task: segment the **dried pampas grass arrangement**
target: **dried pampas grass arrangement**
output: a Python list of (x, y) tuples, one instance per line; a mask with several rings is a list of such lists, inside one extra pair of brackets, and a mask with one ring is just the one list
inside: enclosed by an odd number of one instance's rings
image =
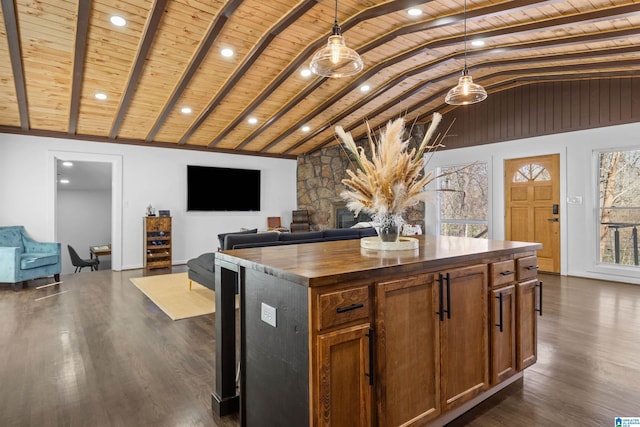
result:
[(401, 118), (388, 122), (376, 141), (368, 124), (368, 140), (372, 159), (367, 158), (363, 148), (356, 145), (351, 134), (340, 126), (336, 126), (336, 132), (346, 149), (353, 155), (357, 168), (355, 172), (349, 169), (345, 172), (350, 176), (341, 181), (349, 188), (341, 193), (341, 197), (347, 201), (347, 207), (357, 216), (361, 211), (371, 215), (375, 221), (381, 222), (385, 218), (393, 217), (394, 222), (402, 222), (401, 216), (408, 209), (424, 199), (426, 185), (439, 177), (423, 172), (430, 156), (438, 148), (443, 146), (441, 143), (447, 132), (437, 136), (432, 144), (430, 142), (442, 118), (441, 114), (434, 113), (429, 127), (418, 149), (409, 149), (409, 140), (404, 138), (405, 128), (405, 119)]

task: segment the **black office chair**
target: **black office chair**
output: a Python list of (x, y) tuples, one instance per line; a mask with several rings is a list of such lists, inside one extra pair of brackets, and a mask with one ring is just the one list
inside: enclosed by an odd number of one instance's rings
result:
[(99, 262), (98, 259), (82, 259), (74, 249), (72, 246), (68, 245), (68, 249), (72, 264), (76, 267), (74, 272), (76, 273), (80, 271), (85, 267), (90, 267), (92, 271), (97, 270)]

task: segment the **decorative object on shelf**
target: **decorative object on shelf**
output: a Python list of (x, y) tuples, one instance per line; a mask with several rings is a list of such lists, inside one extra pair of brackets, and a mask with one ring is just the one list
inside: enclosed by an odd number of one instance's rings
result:
[(324, 77), (337, 78), (350, 76), (359, 73), (363, 68), (363, 62), (357, 52), (347, 47), (344, 38), (341, 33), (341, 29), (338, 23), (338, 1), (336, 0), (334, 25), (332, 30), (332, 34), (328, 39), (327, 45), (315, 53), (311, 60), (310, 67), (311, 71), (316, 74)]
[(445, 103), (452, 105), (466, 105), (480, 102), (487, 98), (487, 92), (482, 86), (473, 82), (472, 78), (469, 74), (467, 66), (467, 45), (466, 36), (467, 32), (466, 25), (466, 0), (464, 2), (464, 66), (462, 75), (459, 79), (458, 85), (451, 89), (447, 94), (445, 98)]
[(155, 208), (152, 207), (152, 205), (148, 205), (146, 211), (146, 215), (149, 216), (155, 216)]
[(389, 242), (397, 241), (399, 236), (399, 228), (403, 223), (402, 214), (410, 207), (423, 200), (425, 193), (424, 187), (438, 177), (424, 171), (430, 153), (442, 146), (441, 142), (447, 132), (437, 136), (433, 144), (430, 142), (442, 118), (439, 113), (434, 113), (429, 127), (418, 149), (408, 149), (409, 141), (403, 138), (405, 130), (403, 118), (388, 122), (385, 130), (375, 139), (368, 124), (368, 137), (371, 154), (371, 161), (367, 157), (363, 148), (356, 145), (351, 134), (338, 125), (335, 129), (346, 148), (352, 155), (357, 167), (355, 172), (347, 168), (348, 178), (341, 180), (348, 188), (341, 193), (341, 197), (347, 201), (347, 208), (357, 215), (362, 211), (370, 215), (378, 226), (377, 230), (382, 241)]
[(163, 217), (167, 217), (170, 216), (170, 210), (159, 210), (159, 216)]

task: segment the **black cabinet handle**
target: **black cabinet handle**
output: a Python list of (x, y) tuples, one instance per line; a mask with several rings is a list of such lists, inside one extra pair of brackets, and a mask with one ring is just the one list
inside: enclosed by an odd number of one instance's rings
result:
[(447, 314), (447, 318), (450, 319), (451, 317), (451, 306), (450, 287), (450, 273), (446, 273), (447, 291), (447, 309), (445, 310)]
[(499, 323), (495, 325), (498, 326), (501, 333), (503, 332), (503, 295), (504, 294), (500, 293), (496, 297), (499, 301)]
[(444, 321), (444, 304), (443, 297), (444, 291), (443, 287), (444, 277), (441, 272), (439, 275), (438, 283), (439, 281), (439, 308), (438, 312), (436, 312), (439, 316), (440, 321)]
[(542, 297), (543, 291), (543, 282), (541, 281), (539, 281), (537, 285), (535, 286), (539, 288), (539, 308), (535, 308), (535, 312), (536, 310), (539, 314), (539, 316), (542, 316), (542, 305), (543, 301)]
[(503, 271), (505, 272), (500, 272), (500, 275), (505, 276), (511, 275), (515, 274), (515, 271)]
[(371, 327), (366, 335), (369, 339), (369, 372), (364, 374), (369, 377), (369, 384), (372, 386), (374, 383), (374, 331)]
[(354, 303), (349, 306), (343, 307), (339, 307), (336, 309), (337, 313), (342, 313), (361, 308), (365, 306), (361, 303), (357, 303), (359, 304)]
[(539, 268), (538, 265), (534, 265), (536, 266), (527, 266), (526, 269), (529, 270), (537, 270)]

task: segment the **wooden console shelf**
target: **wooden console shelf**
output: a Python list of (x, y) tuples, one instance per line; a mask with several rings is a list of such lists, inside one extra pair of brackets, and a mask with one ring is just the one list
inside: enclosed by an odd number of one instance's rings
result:
[[(465, 238), (419, 236), (419, 249), (403, 251), (375, 251), (362, 248), (357, 240), (246, 249), (216, 253), (216, 389), (212, 397), (212, 408), (222, 416), (240, 407), (242, 426), (278, 425), (355, 426), (442, 425), (522, 376), (522, 370), (536, 361), (536, 326), (538, 305), (537, 254), (540, 244)], [(241, 297), (241, 395), (235, 395), (235, 320), (233, 292), (238, 284)]]
[(144, 265), (146, 269), (166, 268), (170, 268), (172, 264), (172, 228), (171, 217), (144, 217)]

